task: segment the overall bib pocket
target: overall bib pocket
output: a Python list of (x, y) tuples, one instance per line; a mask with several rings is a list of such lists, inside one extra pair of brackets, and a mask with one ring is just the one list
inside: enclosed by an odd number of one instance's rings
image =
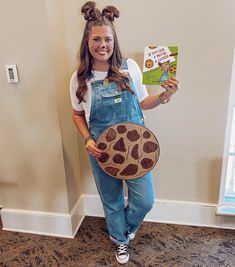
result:
[(130, 93), (126, 91), (122, 91), (114, 89), (105, 89), (100, 91), (99, 97), (97, 97), (93, 107), (93, 112), (95, 112), (96, 116), (96, 122), (101, 124), (106, 123), (111, 121), (122, 120), (126, 118), (127, 118), (128, 114), (130, 111), (128, 105), (129, 107), (129, 100), (128, 93)]

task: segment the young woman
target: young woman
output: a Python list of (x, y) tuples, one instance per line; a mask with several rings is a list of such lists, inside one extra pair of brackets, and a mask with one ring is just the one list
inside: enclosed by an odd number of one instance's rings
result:
[[(175, 79), (171, 79), (161, 86), (166, 90), (159, 95), (153, 96), (149, 96), (145, 87), (141, 82), (142, 74), (136, 62), (131, 59), (124, 59), (120, 50), (116, 33), (113, 24), (114, 19), (119, 17), (119, 12), (114, 6), (108, 6), (101, 11), (96, 8), (95, 2), (86, 2), (81, 9), (82, 14), (86, 21), (85, 28), (79, 52), (80, 60), (78, 69), (72, 76), (70, 84), (71, 101), (73, 108), (73, 119), (75, 124), (84, 140), (85, 146), (88, 153), (91, 166), (99, 194), (102, 202), (110, 238), (116, 245), (116, 258), (119, 263), (123, 264), (129, 260), (128, 247), (129, 240), (133, 239), (145, 216), (150, 210), (154, 203), (154, 196), (152, 178), (151, 172), (138, 179), (126, 180), (128, 191), (128, 202), (127, 206), (124, 205), (123, 184), (122, 180), (111, 177), (101, 169), (97, 163), (96, 159), (101, 157), (102, 153), (96, 146), (96, 139), (102, 133), (105, 128), (120, 122), (132, 122), (144, 125), (142, 110), (150, 109), (169, 101), (171, 97), (179, 87), (179, 82)], [(119, 101), (115, 101), (116, 94), (118, 94)]]

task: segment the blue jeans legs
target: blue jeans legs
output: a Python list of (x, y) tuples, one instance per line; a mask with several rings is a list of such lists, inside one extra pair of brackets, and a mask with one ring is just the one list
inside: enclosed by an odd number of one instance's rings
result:
[(151, 172), (140, 178), (128, 180), (125, 181), (128, 188), (128, 202), (126, 206), (124, 202), (123, 181), (112, 177), (105, 173), (98, 165), (94, 157), (90, 156), (89, 157), (92, 169), (96, 184), (103, 206), (106, 222), (111, 240), (119, 244), (128, 244), (129, 241), (128, 236), (128, 232), (135, 232), (141, 225), (145, 216), (151, 209), (154, 203), (154, 195), (152, 178), (152, 174)]

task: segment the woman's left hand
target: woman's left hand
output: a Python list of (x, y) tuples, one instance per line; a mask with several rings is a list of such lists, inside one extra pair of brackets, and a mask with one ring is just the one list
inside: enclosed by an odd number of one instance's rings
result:
[(168, 98), (169, 99), (180, 87), (180, 83), (175, 77), (171, 77), (168, 81), (166, 81), (161, 85), (166, 91), (164, 93), (164, 98)]

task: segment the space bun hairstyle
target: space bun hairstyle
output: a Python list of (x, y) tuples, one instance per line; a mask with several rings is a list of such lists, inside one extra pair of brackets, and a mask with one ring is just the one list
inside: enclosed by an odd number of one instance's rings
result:
[(81, 14), (84, 15), (84, 19), (88, 21), (97, 19), (97, 18), (101, 16), (101, 14), (100, 10), (96, 8), (96, 3), (92, 1), (88, 1), (90, 2), (86, 2), (82, 7), (81, 10)]
[(112, 30), (114, 43), (113, 52), (112, 56), (109, 59), (109, 68), (107, 77), (109, 81), (113, 81), (118, 83), (119, 87), (123, 90), (129, 90), (133, 95), (133, 91), (129, 84), (129, 79), (127, 75), (120, 72), (120, 68), (122, 63), (122, 56), (118, 41), (116, 32), (113, 25), (114, 20), (119, 17), (119, 12), (117, 8), (113, 6), (106, 6), (101, 12), (96, 6), (96, 2), (88, 1), (81, 8), (81, 13), (86, 21), (86, 23), (80, 47), (78, 54), (79, 64), (77, 72), (78, 87), (76, 95), (80, 104), (84, 100), (84, 96), (87, 90), (87, 82), (92, 76), (92, 69), (93, 59), (89, 51), (88, 43), (89, 35), (93, 26), (110, 26), (111, 30)]
[(105, 7), (102, 11), (102, 15), (109, 19), (112, 23), (113, 22), (115, 18), (119, 18), (119, 12), (117, 8), (113, 6), (109, 6)]

